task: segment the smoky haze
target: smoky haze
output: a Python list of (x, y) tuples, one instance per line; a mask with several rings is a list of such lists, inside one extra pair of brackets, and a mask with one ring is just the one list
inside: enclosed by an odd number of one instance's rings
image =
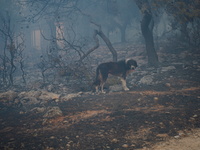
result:
[[(107, 149), (111, 150), (140, 149), (190, 149), (199, 150), (200, 140), (200, 94), (200, 85), (200, 0), (69, 0), (0, 0), (0, 149), (5, 150), (100, 150)], [(187, 142), (181, 142), (185, 137)], [(158, 142), (163, 142), (157, 146)]]
[[(123, 2), (119, 1), (72, 1), (68, 0), (55, 2), (50, 0), (42, 1), (14, 1), (1, 1), (1, 24), (2, 22), (1, 31), (2, 42), (1, 47), (2, 52), (6, 52), (2, 56), (13, 60), (19, 57), (20, 61), (8, 65), (14, 69), (8, 70), (4, 70), (3, 80), (1, 83), (6, 86), (9, 86), (13, 84), (19, 84), (17, 80), (15, 80), (15, 75), (19, 75), (21, 74), (25, 84), (29, 83), (29, 79), (36, 78), (32, 76), (40, 77), (45, 83), (46, 78), (57, 75), (58, 70), (65, 75), (73, 74), (75, 65), (75, 63), (81, 59), (85, 54), (90, 49), (96, 44), (93, 37), (94, 31), (100, 27), (104, 34), (105, 34), (112, 44), (121, 42), (132, 41), (137, 41), (140, 33), (139, 26), (139, 18), (140, 12), (134, 2), (128, 1)], [(12, 54), (7, 51), (11, 46), (12, 44), (18, 53), (12, 59)], [(105, 46), (105, 42), (99, 37), (100, 45)], [(6, 62), (2, 62), (2, 67), (5, 67)], [(32, 74), (32, 69), (38, 70)], [(92, 62), (92, 57), (88, 59)], [(53, 79), (48, 79), (52, 82)], [(98, 61), (93, 64), (96, 65)]]
[[(180, 43), (185, 43), (185, 46), (191, 45), (195, 47), (199, 45), (199, 38), (194, 38), (198, 33), (198, 19), (194, 20), (199, 14), (186, 14), (179, 9), (179, 13), (176, 13), (172, 10), (178, 9), (180, 4), (165, 3), (165, 1), (161, 2), (154, 1), (150, 2), (146, 1), (142, 2), (131, 0), (103, 0), (99, 1), (95, 0), (86, 0), (82, 1), (78, 0), (71, 0), (55, 1), (51, 0), (37, 1), (31, 0), (25, 1), (1, 0), (1, 25), (0, 29), (1, 37), (1, 83), (3, 89), (15, 85), (26, 86), (36, 81), (42, 83), (48, 84), (64, 82), (74, 80), (79, 81), (80, 78), (86, 81), (90, 81), (93, 77), (95, 68), (100, 62), (110, 61), (140, 55), (144, 55), (147, 59), (146, 61), (149, 65), (157, 67), (159, 62), (157, 51), (167, 47), (160, 43), (165, 41), (165, 45), (178, 37)], [(126, 52), (119, 52), (118, 47)], [(185, 18), (182, 16), (178, 14), (183, 12)], [(128, 52), (134, 49), (133, 54)], [(129, 44), (124, 47), (123, 44)]]

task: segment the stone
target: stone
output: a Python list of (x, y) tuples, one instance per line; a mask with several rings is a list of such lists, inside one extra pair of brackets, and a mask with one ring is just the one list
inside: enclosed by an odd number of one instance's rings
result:
[(8, 91), (6, 92), (0, 93), (0, 101), (12, 101), (17, 97), (17, 93), (13, 91)]
[(151, 75), (145, 75), (147, 76), (142, 77), (139, 82), (141, 84), (145, 84), (149, 85), (153, 84), (153, 76)]
[(36, 107), (34, 108), (30, 111), (37, 113), (42, 113), (46, 111), (46, 108), (44, 107)]
[(42, 92), (41, 94), (38, 98), (45, 101), (52, 100), (54, 100), (59, 99), (60, 95), (59, 94), (51, 93), (53, 92), (43, 91)]
[(42, 92), (40, 91), (36, 91), (32, 90), (28, 92), (23, 92), (19, 93), (18, 97), (19, 95), (19, 98), (28, 97), (33, 97), (37, 99), (38, 99)]
[(124, 90), (123, 89), (121, 84), (117, 84), (119, 85), (115, 85), (109, 86), (109, 91), (112, 92), (116, 92)]
[(24, 97), (19, 100), (21, 104), (25, 111), (29, 111), (34, 108), (34, 107), (40, 103), (41, 102), (34, 97)]
[(63, 101), (67, 101), (72, 99), (76, 97), (80, 97), (82, 93), (83, 92), (77, 92), (79, 93), (74, 93), (68, 94), (64, 96), (61, 97), (62, 102)]
[(42, 116), (45, 118), (51, 118), (55, 117), (62, 116), (62, 112), (60, 108), (57, 106), (53, 107), (51, 107), (47, 108), (47, 110), (45, 114)]
[(173, 70), (177, 69), (176, 68), (175, 66), (169, 66), (167, 67), (163, 67), (161, 68), (161, 72), (165, 72)]

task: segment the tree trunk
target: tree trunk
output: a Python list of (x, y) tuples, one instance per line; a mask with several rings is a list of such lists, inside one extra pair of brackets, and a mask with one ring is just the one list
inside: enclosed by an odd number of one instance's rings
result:
[(117, 22), (116, 23), (116, 24), (120, 31), (121, 35), (121, 42), (124, 43), (126, 42), (126, 30), (128, 23), (126, 20), (123, 24), (121, 24)]
[(126, 26), (124, 25), (119, 27), (121, 34), (121, 42), (124, 43), (126, 42)]
[(58, 51), (59, 47), (57, 43), (57, 38), (56, 34), (57, 30), (56, 32), (56, 26), (54, 21), (53, 20), (49, 20), (48, 22), (50, 29), (50, 35), (52, 39), (51, 42), (51, 52), (54, 56), (58, 56)]
[(158, 64), (158, 58), (157, 54), (155, 50), (154, 44), (153, 33), (152, 15), (149, 12), (145, 11), (144, 14), (143, 18), (141, 22), (141, 27), (142, 33), (144, 37), (146, 46), (146, 49), (148, 57), (148, 62), (150, 66), (155, 66), (155, 68)]
[(150, 66), (154, 66), (157, 67), (158, 63), (158, 58), (157, 54), (155, 50), (154, 44), (153, 33), (153, 28), (154, 26), (152, 17), (151, 8), (149, 4), (148, 0), (135, 0), (136, 3), (138, 7), (143, 14), (144, 15), (141, 22), (141, 29), (144, 39), (145, 39), (146, 49), (148, 57), (148, 63)]

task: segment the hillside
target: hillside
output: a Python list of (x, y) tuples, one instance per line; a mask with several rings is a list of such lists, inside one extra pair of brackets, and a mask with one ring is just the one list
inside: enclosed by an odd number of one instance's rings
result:
[(0, 93), (0, 149), (6, 149), (36, 150), (40, 149), (49, 150), (93, 150), (104, 150), (102, 149), (119, 150), (127, 149), (134, 150), (145, 150), (190, 149), (197, 150), (200, 145), (200, 94), (200, 80), (199, 76), (200, 72), (200, 67), (199, 52), (186, 50), (182, 50), (178, 52), (167, 52), (162, 50), (158, 51), (159, 58), (161, 63), (158, 68), (151, 68), (145, 64), (146, 60), (145, 53), (141, 52), (135, 51), (130, 55), (132, 48), (129, 47), (127, 53), (121, 52), (121, 57), (131, 56), (138, 61), (139, 66), (135, 72), (129, 76), (127, 80), (130, 91), (122, 91), (120, 83), (116, 78), (110, 78), (106, 86), (106, 94), (96, 94), (91, 91), (79, 91), (71, 93), (63, 93), (50, 91), (43, 89), (24, 91), (20, 91), (12, 90)]

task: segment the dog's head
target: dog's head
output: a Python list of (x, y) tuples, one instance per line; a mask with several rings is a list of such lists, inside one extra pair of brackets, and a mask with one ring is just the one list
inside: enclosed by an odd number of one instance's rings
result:
[(127, 68), (130, 70), (135, 70), (135, 69), (137, 66), (137, 62), (135, 60), (131, 59), (127, 59), (126, 62)]

